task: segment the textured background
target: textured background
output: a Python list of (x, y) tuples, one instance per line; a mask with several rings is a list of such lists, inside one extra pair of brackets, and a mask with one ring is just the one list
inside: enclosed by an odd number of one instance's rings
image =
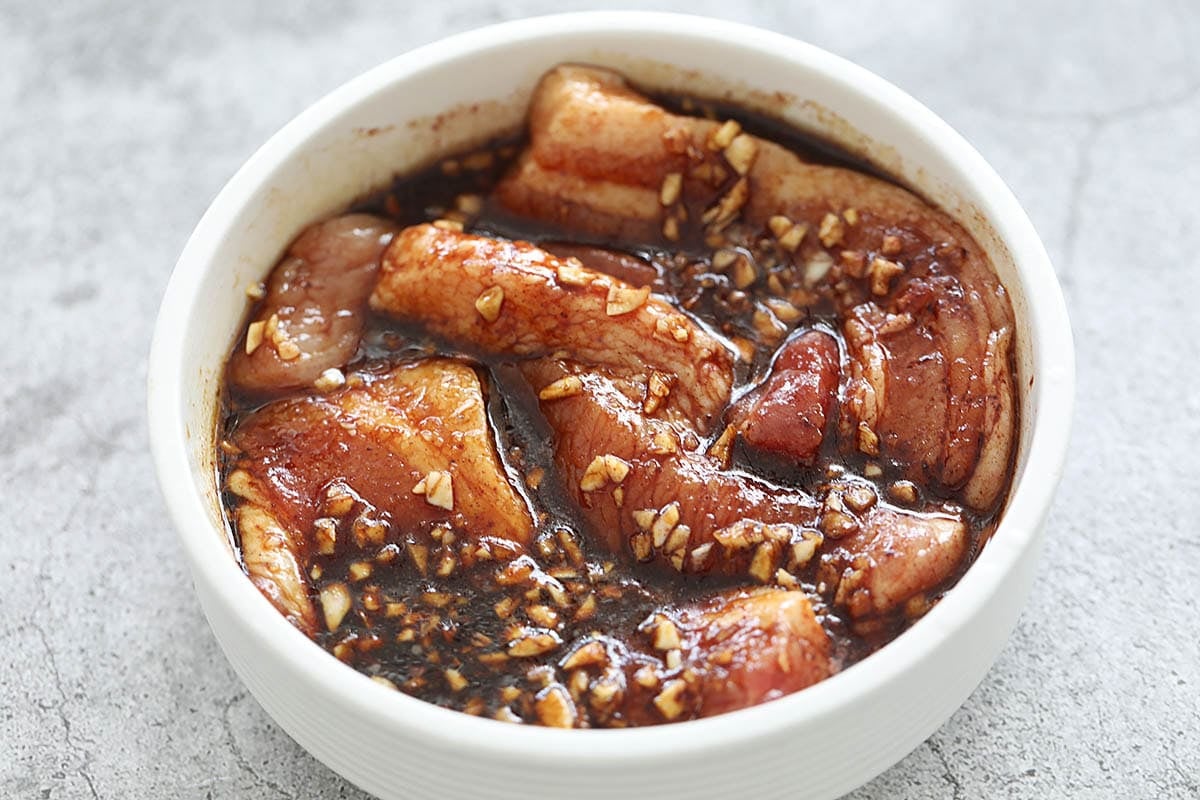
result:
[[(485, 23), (565, 9), (561, 1), (315, 4), (250, 2), (163, 4), (67, 0), (39, 5), (0, 0), (0, 268), (7, 298), (0, 320), (0, 505), (7, 519), (0, 526), (0, 797), (363, 798), (362, 794), (307, 756), (267, 719), (228, 668), (206, 626), (155, 486), (143, 421), (145, 358), (160, 294), (187, 235), (221, 185), (262, 141), (309, 103), (355, 74), (418, 44)], [(801, 37), (867, 66), (913, 93), (966, 135), (1012, 185), (1044, 238), (1065, 288), (1078, 346), (1079, 396), (1073, 447), (1031, 603), (1009, 646), (967, 704), (924, 745), (852, 798), (1195, 798), (1200, 795), (1199, 457), (1200, 384), (1196, 338), (1200, 234), (1195, 215), (1200, 180), (1200, 4), (1193, 2), (1048, 2), (794, 3), (690, 1), (649, 5), (737, 19)]]

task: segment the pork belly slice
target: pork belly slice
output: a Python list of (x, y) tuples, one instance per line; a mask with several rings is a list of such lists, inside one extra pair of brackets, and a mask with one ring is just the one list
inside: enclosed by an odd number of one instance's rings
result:
[(230, 358), (228, 374), (232, 387), (252, 395), (269, 396), (315, 384), (327, 370), (343, 368), (357, 351), (365, 324), (366, 300), (374, 284), (382, 252), (397, 229), (394, 223), (365, 214), (350, 214), (310, 226), (295, 241), (267, 279), (263, 303), (247, 326), (243, 341)]
[(527, 358), (563, 353), (580, 362), (618, 369), (661, 373), (674, 387), (665, 403), (706, 431), (725, 409), (733, 385), (733, 355), (724, 343), (650, 291), (585, 267), (577, 259), (561, 259), (529, 243), (502, 241), (419, 224), (400, 233), (386, 251), (379, 280), (370, 301), (374, 309), (418, 326), (456, 345), (482, 353)]
[(530, 540), (534, 524), (525, 500), (516, 492), (496, 453), (487, 421), (483, 389), (475, 370), (462, 362), (437, 358), (402, 364), (385, 372), (357, 371), (343, 390), (273, 402), (245, 418), (229, 438), (239, 454), (225, 486), (235, 498), (234, 513), (249, 575), (269, 599), (300, 628), (312, 633), (315, 621), (305, 576), (314, 554), (329, 555), (357, 547), (369, 558), (382, 547), (436, 527), (453, 531), (458, 540), (494, 549), (497, 556), (519, 552)]
[(924, 613), (927, 596), (957, 573), (966, 555), (969, 542), (967, 528), (960, 517), (945, 513), (915, 513), (879, 504), (865, 515), (856, 530), (843, 538), (827, 542), (817, 574), (836, 605), (846, 610), (852, 619), (859, 620), (887, 616), (902, 610), (910, 602), (918, 603), (913, 617)]
[[(711, 454), (685, 420), (646, 415), (642, 376), (621, 375), (573, 362), (544, 359), (524, 363), (521, 371), (543, 398), (539, 405), (554, 432), (554, 463), (569, 495), (577, 502), (591, 530), (610, 551), (691, 574), (713, 572), (766, 582), (774, 579), (779, 567), (804, 567), (821, 537), (812, 527), (818, 520), (819, 504), (804, 492), (782, 488), (726, 466), (723, 460)], [(571, 385), (571, 391), (545, 391)]]
[[(809, 687), (836, 672), (831, 643), (804, 593), (773, 588), (726, 590), (706, 599), (685, 602), (655, 611), (634, 631), (586, 637), (575, 642), (558, 665), (571, 675), (570, 682), (587, 690), (576, 692), (579, 702), (588, 704), (592, 718), (605, 724), (646, 725), (710, 716), (756, 705)], [(565, 686), (553, 685), (541, 695), (560, 692), (559, 702), (569, 713), (554, 715), (539, 714), (543, 723), (569, 725), (576, 721)]]

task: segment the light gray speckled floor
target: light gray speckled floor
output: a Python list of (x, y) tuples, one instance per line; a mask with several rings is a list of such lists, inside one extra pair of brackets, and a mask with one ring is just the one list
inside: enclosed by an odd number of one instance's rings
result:
[[(9, 299), (0, 322), (0, 505), (7, 519), (0, 527), (0, 797), (359, 798), (363, 795), (304, 754), (266, 718), (229, 670), (204, 622), (154, 484), (144, 428), (145, 357), (159, 296), (188, 233), (220, 186), (259, 143), (311, 101), (365, 68), (447, 33), (502, 19), (564, 9), (560, 1), (316, 4), (304, 12), (265, 2), (166, 4), (66, 0), (39, 5), (0, 0), (0, 266)], [(911, 92), (965, 133), (1013, 186), (1045, 239), (1065, 287), (1079, 347), (1079, 402), (1073, 447), (1038, 582), (1019, 630), (981, 687), (936, 736), (853, 798), (1197, 798), (1200, 794), (1199, 480), (1200, 384), (1196, 338), (1200, 240), (1200, 6), (1191, 0), (1136, 2), (731, 3), (693, 0), (650, 5), (736, 18), (805, 38), (872, 68)]]

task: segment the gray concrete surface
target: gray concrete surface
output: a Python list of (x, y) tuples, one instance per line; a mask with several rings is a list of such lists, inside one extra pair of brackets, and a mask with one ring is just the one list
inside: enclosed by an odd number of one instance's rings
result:
[[(426, 3), (280, 4), (236, 1), (168, 4), (69, 0), (40, 4), (0, 0), (0, 267), (6, 299), (0, 321), (0, 509), (0, 798), (362, 798), (362, 794), (306, 755), (268, 720), (228, 668), (205, 624), (154, 483), (144, 424), (145, 355), (160, 294), (188, 233), (220, 186), (263, 140), (311, 101), (367, 67), (439, 36), (498, 20), (564, 9), (564, 3), (528, 0)], [(988, 677), (961, 710), (924, 745), (852, 798), (1197, 798), (1200, 794), (1200, 625), (1197, 621), (1200, 400), (1197, 339), (1200, 236), (1200, 6), (1191, 0), (861, 3), (689, 1), (651, 4), (751, 22), (813, 41), (875, 70), (910, 91), (966, 134), (1016, 190), (1044, 238), (1066, 289), (1079, 349), (1079, 399), (1073, 447), (1036, 586), (1021, 625)]]

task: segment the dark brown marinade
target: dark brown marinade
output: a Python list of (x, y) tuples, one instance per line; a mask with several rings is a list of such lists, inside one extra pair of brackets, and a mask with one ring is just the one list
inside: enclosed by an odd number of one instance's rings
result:
[[(310, 555), (312, 598), (333, 581), (352, 587), (353, 609), (336, 631), (319, 631), (314, 640), (341, 660), (414, 696), (444, 706), (490, 717), (508, 706), (523, 718), (534, 722), (533, 695), (551, 680), (567, 645), (541, 658), (503, 658), (506, 628), (520, 613), (506, 619), (496, 610), (513, 601), (513, 590), (498, 584), (493, 569), (459, 569), (448, 577), (437, 577), (431, 565), (423, 574), (403, 547), (426, 547), (430, 564), (436, 563), (440, 545), (427, 531), (410, 531), (375, 555), (372, 578), (356, 582), (349, 577), (351, 566), (365, 555), (342, 544), (333, 556)], [(616, 556), (590, 544), (585, 525), (552, 466), (553, 433), (539, 412), (537, 397), (510, 361), (453, 347), (374, 315), (347, 371), (377, 368), (435, 354), (465, 359), (477, 368), (485, 386), (489, 422), (508, 475), (533, 509), (539, 533), (529, 555), (576, 597), (596, 596), (595, 614), (573, 621), (568, 611), (560, 636), (564, 644), (596, 632), (631, 641), (641, 622), (657, 609), (704, 598), (721, 589), (745, 585), (745, 580), (631, 569)], [(712, 251), (699, 240), (684, 241), (672, 252), (609, 241), (592, 241), (505, 214), (486, 198), (524, 145), (520, 137), (509, 137), (394, 180), (390, 186), (355, 203), (348, 211), (371, 213), (407, 225), (436, 220), (454, 212), (456, 198), (469, 194), (483, 199), (481, 211), (468, 217), (467, 231), (548, 245), (568, 241), (620, 250), (646, 262), (657, 274), (652, 286), (701, 324), (725, 336), (757, 337), (749, 317), (753, 297), (732, 287), (729, 277), (711, 266)], [(867, 477), (867, 456), (839, 449), (835, 415), (814, 466), (800, 467), (734, 447), (733, 466), (774, 482), (819, 494), (832, 480), (850, 476), (871, 482), (883, 498), (903, 466), (873, 458), (883, 474)], [(778, 121), (726, 105), (669, 96), (653, 98), (667, 109), (719, 119), (737, 119), (746, 130), (785, 145), (812, 161), (850, 167), (886, 178), (833, 146), (802, 135)], [(856, 632), (818, 593), (812, 564), (800, 581), (832, 643), (835, 669), (863, 659), (906, 629), (913, 621), (899, 614), (881, 626)], [(932, 597), (934, 603), (974, 560), (1000, 508), (979, 515), (921, 486), (915, 508), (951, 507), (967, 521), (972, 541), (958, 571)], [(260, 402), (226, 386), (222, 397), (221, 434), (225, 440)], [(845, 350), (833, 306), (824, 300), (807, 309), (796, 330), (816, 328), (831, 334)], [(778, 346), (758, 346), (751, 365), (739, 367), (735, 399), (768, 372)], [(582, 721), (586, 725), (644, 724), (654, 715), (648, 705), (644, 713), (602, 715)], [(631, 648), (625, 652), (626, 673), (651, 657)], [(223, 453), (219, 469), (222, 482), (233, 466), (233, 457)], [(531, 489), (526, 477), (540, 468), (546, 477)], [(564, 539), (580, 549), (583, 561), (573, 560)], [(461, 675), (465, 688), (455, 685), (454, 674)], [(227, 494), (226, 509), (238, 502)]]

